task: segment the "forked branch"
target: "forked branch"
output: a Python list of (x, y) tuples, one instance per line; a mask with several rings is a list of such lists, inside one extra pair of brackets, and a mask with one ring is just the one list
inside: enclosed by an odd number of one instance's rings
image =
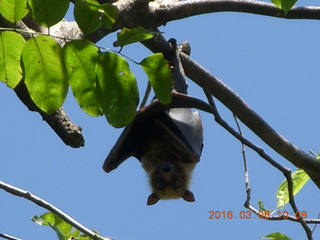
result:
[(200, 86), (208, 91), (228, 108), (249, 128), (267, 144), (278, 153), (297, 167), (304, 169), (318, 187), (320, 188), (320, 163), (313, 157), (309, 155), (290, 142), (277, 132), (244, 102), (235, 92), (205, 69), (185, 54), (181, 53), (181, 60), (185, 70), (186, 76), (187, 76)]

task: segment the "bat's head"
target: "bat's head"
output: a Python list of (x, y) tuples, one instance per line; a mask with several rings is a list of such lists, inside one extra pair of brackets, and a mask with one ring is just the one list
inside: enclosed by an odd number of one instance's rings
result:
[[(196, 201), (192, 192), (188, 190), (189, 181), (191, 172), (187, 168), (194, 168), (194, 164), (182, 162), (176, 162), (168, 162), (160, 163), (153, 171), (150, 176), (150, 184), (153, 192), (148, 198), (147, 204), (152, 205), (156, 203), (161, 199), (165, 200), (168, 199), (175, 199), (182, 198), (190, 203)], [(185, 166), (181, 166), (182, 163)]]

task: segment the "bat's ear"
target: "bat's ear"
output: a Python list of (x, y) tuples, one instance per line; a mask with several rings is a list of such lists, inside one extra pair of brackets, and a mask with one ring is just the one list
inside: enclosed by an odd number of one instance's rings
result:
[(182, 197), (185, 201), (190, 202), (195, 202), (194, 194), (190, 191), (188, 190), (187, 189)]
[(153, 205), (159, 201), (159, 197), (157, 197), (155, 193), (151, 193), (148, 198), (147, 203), (147, 205)]

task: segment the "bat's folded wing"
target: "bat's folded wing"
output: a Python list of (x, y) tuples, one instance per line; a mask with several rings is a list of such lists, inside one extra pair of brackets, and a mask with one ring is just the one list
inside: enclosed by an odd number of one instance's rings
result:
[(128, 158), (132, 156), (141, 156), (141, 145), (143, 142), (143, 140), (150, 131), (150, 123), (154, 117), (156, 115), (164, 109), (164, 106), (155, 101), (147, 106), (139, 110), (136, 115), (132, 122), (128, 125), (125, 128), (107, 157), (103, 165), (103, 169), (108, 173), (115, 169), (123, 162)]
[(160, 138), (164, 138), (171, 148), (186, 156), (185, 161), (198, 162), (200, 158), (203, 144), (203, 131), (202, 124), (199, 113), (187, 108), (176, 108), (165, 110), (162, 104), (155, 102), (141, 110), (139, 110), (135, 118), (124, 130), (104, 162), (103, 168), (106, 172), (110, 172), (116, 168), (129, 157), (134, 156), (140, 160), (143, 153), (145, 144), (151, 134), (158, 134)]

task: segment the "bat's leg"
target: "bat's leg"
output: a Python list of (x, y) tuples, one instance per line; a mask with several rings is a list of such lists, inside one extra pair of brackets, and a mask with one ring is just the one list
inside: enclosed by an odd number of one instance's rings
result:
[(177, 45), (176, 40), (174, 39), (170, 39), (169, 42), (172, 46), (174, 53), (174, 60), (173, 62), (174, 66), (172, 74), (173, 74), (174, 85), (174, 89), (178, 92), (182, 93), (187, 94), (187, 90), (188, 86), (186, 81), (185, 78), (185, 74), (180, 60), (179, 53), (181, 50)]

